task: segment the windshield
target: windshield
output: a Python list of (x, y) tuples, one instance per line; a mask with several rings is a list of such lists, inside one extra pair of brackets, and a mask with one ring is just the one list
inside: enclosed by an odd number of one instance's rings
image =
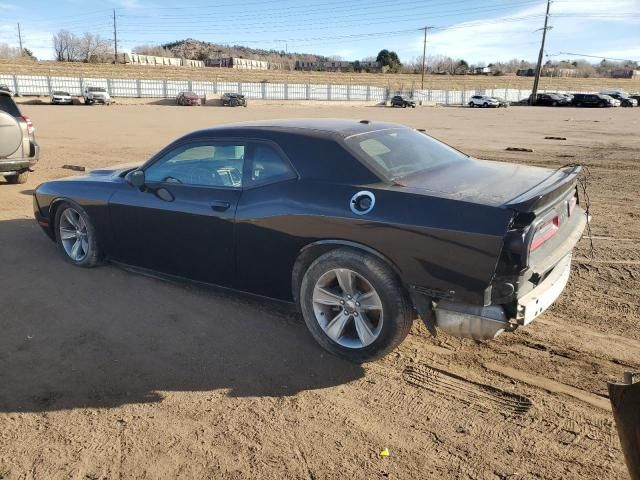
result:
[(105, 92), (105, 89), (101, 87), (90, 87), (89, 86), (88, 91), (93, 92)]
[(382, 176), (385, 180), (394, 181), (421, 172), (468, 158), (466, 155), (427, 135), (411, 129), (398, 128), (352, 136), (345, 139), (348, 146), (373, 170)]
[(193, 92), (183, 92), (183, 95), (186, 96), (198, 96)]
[(54, 90), (53, 95), (64, 96), (69, 96), (69, 93), (61, 91), (55, 91)]

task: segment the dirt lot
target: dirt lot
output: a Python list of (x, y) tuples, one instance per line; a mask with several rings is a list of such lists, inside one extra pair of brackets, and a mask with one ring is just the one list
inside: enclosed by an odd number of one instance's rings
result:
[[(225, 478), (323, 479), (422, 478), (447, 479), (619, 479), (628, 478), (606, 398), (606, 382), (631, 369), (640, 370), (640, 215), (638, 207), (640, 184), (640, 109), (511, 108), (498, 110), (447, 108), (399, 110), (377, 107), (302, 107), (274, 105), (235, 109), (207, 107), (135, 106), (90, 107), (23, 106), (24, 112), (33, 118), (42, 148), (42, 161), (27, 185), (0, 185), (0, 479)], [(316, 346), (293, 308), (219, 290), (179, 285), (132, 274), (110, 265), (88, 271), (67, 265), (32, 219), (31, 191), (39, 182), (72, 174), (60, 166), (69, 163), (94, 167), (146, 159), (151, 153), (185, 131), (225, 122), (264, 117), (343, 117), (391, 120), (426, 129), (432, 134), (479, 157), (549, 166), (580, 162), (590, 170), (589, 189), (592, 205), (594, 258), (590, 259), (588, 240), (581, 240), (570, 283), (560, 302), (530, 326), (483, 345), (442, 335), (432, 339), (419, 321), (401, 348), (382, 361), (358, 367), (333, 358)], [(532, 147), (533, 153), (505, 152), (507, 146)], [(567, 136), (567, 141), (543, 140), (546, 135)], [(385, 446), (391, 453), (386, 459), (377, 455)]]

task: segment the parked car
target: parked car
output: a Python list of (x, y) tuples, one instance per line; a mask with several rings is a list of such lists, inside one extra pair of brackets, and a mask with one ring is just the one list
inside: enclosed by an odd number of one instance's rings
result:
[[(298, 303), (309, 331), (322, 347), (343, 358), (359, 362), (379, 358), (395, 348), (408, 333), (417, 312), (432, 331), (437, 326), (452, 334), (485, 340), (530, 323), (554, 302), (568, 282), (572, 251), (588, 221), (575, 186), (581, 167), (543, 168), (474, 159), (418, 131), (396, 124), (336, 119), (294, 119), (225, 125), (193, 132), (174, 141), (137, 168), (102, 169), (83, 176), (45, 182), (34, 191), (35, 218), (46, 234), (56, 242), (63, 259), (77, 266), (92, 267), (109, 260), (161, 276), (188, 279)], [(185, 242), (185, 232), (198, 232)]]
[(574, 95), (569, 93), (559, 93), (557, 94), (565, 98), (571, 103), (573, 99)]
[(602, 95), (605, 97), (611, 102), (614, 107), (620, 107), (622, 103), (621, 101), (609, 95)]
[(101, 103), (106, 105), (110, 105), (112, 100), (109, 94), (104, 87), (100, 87), (92, 86), (88, 86), (84, 88), (83, 95), (84, 103), (88, 105), (95, 103)]
[(591, 94), (575, 93), (572, 102), (573, 105), (577, 107), (611, 107), (615, 106), (614, 99), (606, 95), (596, 94)]
[(638, 107), (638, 99), (632, 98), (627, 92), (619, 90), (602, 90), (599, 94), (607, 95), (619, 101), (620, 102), (620, 106), (625, 107)]
[(411, 99), (398, 95), (394, 96), (393, 96), (390, 103), (392, 107), (400, 107), (405, 108), (409, 107), (414, 108), (416, 107), (416, 102)]
[(73, 100), (71, 96), (68, 92), (62, 91), (53, 91), (51, 97), (51, 104), (64, 104), (69, 105), (73, 104)]
[[(570, 105), (571, 101), (565, 96), (554, 93), (541, 93), (537, 95), (535, 104), (539, 106), (566, 106)], [(531, 101), (531, 96), (529, 96), (529, 104)]]
[(222, 104), (225, 106), (230, 106), (234, 107), (241, 106), (248, 107), (248, 102), (245, 96), (241, 94), (235, 93), (225, 93), (222, 97)]
[(8, 93), (13, 96), (13, 92), (8, 85), (4, 84), (0, 84), (0, 91), (3, 91)]
[(468, 105), (471, 107), (482, 107), (486, 108), (489, 107), (493, 107), (497, 108), (500, 106), (500, 102), (497, 98), (483, 95), (475, 95), (470, 98)]
[(498, 107), (501, 108), (507, 108), (512, 103), (500, 97), (493, 97), (499, 102)]
[(190, 91), (184, 91), (179, 93), (176, 99), (176, 103), (183, 106), (196, 105), (200, 105), (201, 101), (200, 97), (195, 93)]
[(9, 92), (0, 89), (0, 176), (4, 176), (8, 183), (17, 184), (22, 184), (27, 181), (29, 172), (38, 163), (39, 153), (39, 147), (35, 138), (35, 129), (30, 118), (22, 113)]
[(640, 94), (633, 94), (629, 96), (631, 98), (637, 100), (640, 105)]

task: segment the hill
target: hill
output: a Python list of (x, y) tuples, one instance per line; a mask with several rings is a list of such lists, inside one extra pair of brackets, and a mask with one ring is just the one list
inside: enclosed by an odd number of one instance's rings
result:
[(296, 61), (328, 61), (328, 57), (320, 55), (306, 53), (288, 52), (282, 50), (254, 48), (238, 45), (224, 45), (189, 38), (156, 46), (143, 45), (133, 48), (134, 53), (165, 56), (173, 56), (196, 60), (205, 60), (209, 58), (230, 57), (238, 57), (250, 59), (263, 60), (282, 65), (289, 64), (293, 66)]

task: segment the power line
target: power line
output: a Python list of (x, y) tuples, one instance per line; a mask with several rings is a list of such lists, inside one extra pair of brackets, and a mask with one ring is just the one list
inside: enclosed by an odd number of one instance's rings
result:
[(547, 54), (548, 57), (552, 56), (567, 55), (575, 56), (579, 57), (594, 58), (605, 60), (609, 60), (627, 62), (638, 62), (639, 64), (640, 60), (627, 59), (608, 57), (593, 55), (576, 53), (566, 52), (559, 52), (554, 54)]

